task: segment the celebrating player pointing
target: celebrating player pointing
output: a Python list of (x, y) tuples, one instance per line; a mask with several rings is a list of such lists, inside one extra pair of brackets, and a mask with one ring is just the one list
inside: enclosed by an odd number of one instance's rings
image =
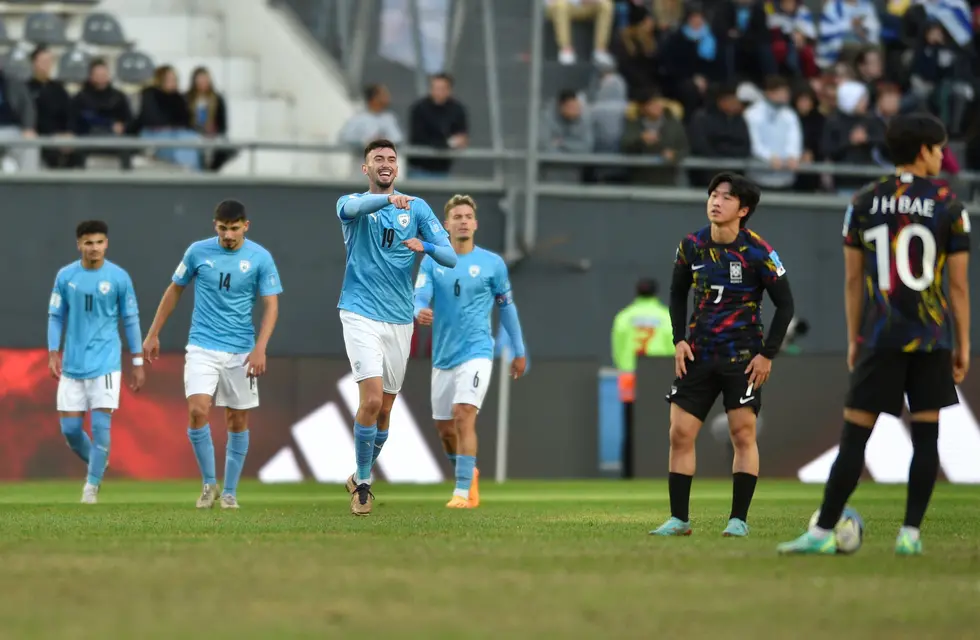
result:
[(337, 203), (337, 214), (341, 222), (347, 255), (344, 281), (338, 305), (346, 348), (355, 379), (359, 385), (359, 404), (354, 427), (357, 472), (348, 479), (347, 488), (351, 495), (351, 512), (356, 515), (370, 515), (374, 497), (371, 491), (371, 470), (387, 438), (390, 412), (404, 379), (414, 325), (412, 273), (416, 253), (424, 253), (441, 266), (451, 268), (456, 265), (457, 257), (440, 222), (423, 200), (395, 192), (394, 182), (398, 174), (398, 158), (394, 143), (387, 140), (375, 140), (367, 145), (362, 170), (369, 180), (369, 192), (341, 197)]
[[(944, 181), (938, 179), (947, 137), (943, 124), (933, 116), (917, 114), (892, 118), (885, 139), (897, 171), (860, 190), (847, 210), (844, 223), (845, 303), (848, 337), (848, 366), (851, 372), (839, 452), (828, 479), (817, 523), (800, 537), (777, 547), (780, 553), (832, 554), (837, 551), (834, 530), (863, 470), (865, 449), (879, 414), (902, 415), (907, 394), (913, 451), (909, 472), (905, 518), (896, 540), (895, 553), (914, 556), (922, 552), (919, 532), (939, 470), (938, 438), (940, 409), (959, 403), (955, 385), (963, 381), (970, 363), (970, 322), (968, 268), (970, 217)], [(943, 288), (944, 265), (948, 271), (952, 319)]]
[[(695, 439), (717, 395), (722, 394), (734, 450), (732, 511), (723, 536), (748, 536), (747, 515), (759, 472), (756, 419), (761, 406), (761, 389), (770, 375), (771, 362), (780, 348), (793, 315), (793, 297), (778, 254), (759, 235), (744, 227), (761, 199), (757, 185), (735, 173), (720, 173), (713, 178), (708, 188), (707, 214), (711, 225), (683, 238), (677, 251), (671, 290), (670, 312), (676, 349), (675, 364), (677, 378), (671, 388), (669, 483), (671, 518), (650, 534), (663, 536), (690, 535), (689, 498), (695, 467)], [(765, 289), (777, 308), (767, 337), (763, 341), (762, 298)], [(693, 283), (695, 308), (690, 320), (689, 335), (685, 335), (687, 298)]]

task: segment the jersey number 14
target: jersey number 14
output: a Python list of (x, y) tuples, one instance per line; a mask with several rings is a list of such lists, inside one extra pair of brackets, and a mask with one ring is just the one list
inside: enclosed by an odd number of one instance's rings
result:
[(230, 280), (231, 274), (229, 273), (219, 272), (219, 284), (218, 289), (226, 291), (226, 292), (230, 290)]
[[(895, 265), (898, 276), (904, 286), (914, 291), (924, 291), (933, 283), (937, 249), (935, 238), (928, 228), (918, 223), (913, 223), (901, 228), (895, 239)], [(879, 290), (889, 293), (892, 289), (890, 257), (889, 229), (887, 224), (881, 224), (866, 230), (862, 234), (864, 241), (873, 243), (875, 247)], [(922, 272), (918, 277), (913, 275), (910, 262), (910, 244), (913, 237), (919, 238), (922, 243)]]

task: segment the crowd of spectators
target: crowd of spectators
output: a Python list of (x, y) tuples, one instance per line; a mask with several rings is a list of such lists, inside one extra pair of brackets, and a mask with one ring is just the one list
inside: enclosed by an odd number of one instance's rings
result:
[(637, 154), (661, 159), (663, 166), (589, 169), (575, 175), (589, 181), (664, 184), (705, 179), (696, 169), (682, 173), (676, 165), (686, 157), (754, 159), (752, 176), (767, 188), (847, 193), (868, 178), (797, 171), (813, 162), (891, 167), (883, 138), (886, 122), (896, 114), (926, 109), (945, 121), (951, 136), (944, 167), (952, 175), (964, 168), (980, 170), (980, 126), (976, 98), (979, 65), (975, 40), (980, 13), (964, 0), (892, 0), (882, 5), (869, 0), (825, 0), (823, 5), (795, 0), (707, 0), (683, 3), (679, 0), (543, 0), (554, 28), (560, 64), (577, 64), (569, 35), (574, 20), (593, 20), (595, 31), (595, 79), (590, 87), (569, 87), (547, 103), (541, 117), (540, 147), (543, 151)]
[[(185, 91), (181, 92), (177, 75), (173, 67), (166, 65), (157, 68), (149, 85), (133, 96), (114, 86), (109, 64), (103, 59), (94, 59), (89, 66), (87, 80), (78, 87), (69, 87), (53, 77), (54, 57), (48, 46), (38, 45), (31, 54), (32, 75), (25, 83), (0, 68), (0, 140), (44, 136), (67, 139), (81, 137), (138, 137), (147, 141), (147, 147), (158, 161), (190, 171), (217, 171), (234, 156), (234, 151), (221, 149), (206, 152), (193, 148), (154, 148), (153, 140), (194, 140), (223, 137), (228, 129), (225, 102), (214, 86), (208, 70), (202, 67), (194, 71)], [(133, 150), (93, 149), (67, 146), (63, 148), (46, 148), (10, 147), (2, 156), (2, 169), (7, 172), (36, 170), (42, 165), (49, 169), (84, 169), (92, 155), (117, 157), (122, 168), (132, 169), (135, 154)]]

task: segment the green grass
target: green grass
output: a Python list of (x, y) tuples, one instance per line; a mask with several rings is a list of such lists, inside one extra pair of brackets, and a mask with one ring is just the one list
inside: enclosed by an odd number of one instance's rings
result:
[(668, 516), (664, 482), (514, 482), (498, 487), (484, 482), (482, 507), (474, 511), (444, 509), (451, 487), (377, 486), (375, 513), (367, 518), (352, 517), (342, 487), (317, 485), (263, 486), (249, 482), (240, 489), (241, 511), (195, 511), (196, 483), (106, 483), (98, 506), (77, 505), (82, 483), (37, 483), (0, 486), (0, 638), (373, 638), (377, 637), (718, 638), (976, 638), (980, 612), (980, 487), (939, 485), (926, 523), (923, 558), (895, 558), (891, 547), (904, 510), (904, 487), (863, 485), (852, 503), (866, 519), (865, 547), (853, 557), (776, 557), (774, 545), (800, 533), (819, 502), (820, 487), (762, 481), (751, 511), (749, 539), (722, 539), (730, 502), (730, 484), (696, 480), (692, 503), (693, 537), (658, 539), (646, 534)]

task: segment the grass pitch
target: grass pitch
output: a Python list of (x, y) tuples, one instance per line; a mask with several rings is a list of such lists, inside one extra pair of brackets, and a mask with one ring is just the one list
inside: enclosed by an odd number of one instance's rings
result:
[(97, 506), (77, 505), (82, 482), (5, 485), (0, 491), (0, 638), (372, 638), (376, 637), (721, 638), (977, 638), (980, 611), (980, 487), (939, 485), (926, 521), (923, 558), (895, 558), (891, 548), (904, 511), (904, 487), (863, 484), (852, 503), (866, 519), (865, 547), (854, 557), (776, 557), (774, 545), (800, 533), (819, 502), (820, 487), (762, 480), (750, 514), (751, 536), (747, 539), (721, 538), (730, 504), (730, 483), (695, 480), (692, 502), (693, 537), (661, 539), (646, 534), (668, 516), (664, 482), (514, 482), (501, 486), (482, 483), (483, 507), (474, 511), (445, 509), (451, 487), (377, 486), (375, 513), (366, 519), (351, 517), (342, 487), (317, 485), (269, 486), (246, 482), (239, 492), (241, 511), (196, 511), (197, 483), (106, 483)]

